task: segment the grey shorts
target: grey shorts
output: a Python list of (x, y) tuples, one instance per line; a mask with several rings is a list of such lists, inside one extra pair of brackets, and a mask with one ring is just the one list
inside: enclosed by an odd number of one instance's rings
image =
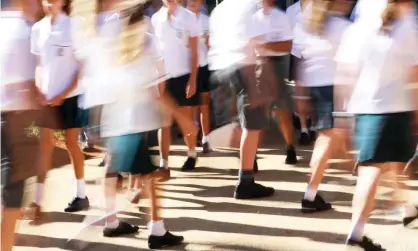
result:
[(1, 176), (2, 198), (2, 203), (5, 208), (21, 208), (22, 204), (24, 192), (24, 180), (13, 180), (14, 171), (13, 167), (12, 154), (12, 143), (10, 139), (10, 130), (8, 130), (9, 123), (8, 116), (4, 116), (2, 113), (1, 120)]
[(292, 101), (290, 93), (290, 89), (286, 84), (285, 79), (287, 76), (287, 56), (273, 56), (267, 58), (273, 63), (274, 69), (277, 79), (277, 85), (278, 85), (277, 89), (278, 93), (277, 92), (277, 97), (272, 103), (272, 108), (275, 109), (290, 109), (292, 105)]

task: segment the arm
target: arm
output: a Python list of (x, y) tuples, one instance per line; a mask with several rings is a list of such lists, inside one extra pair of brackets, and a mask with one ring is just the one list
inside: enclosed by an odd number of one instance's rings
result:
[(287, 40), (289, 41), (274, 42), (270, 42), (259, 45), (265, 49), (276, 52), (281, 52), (286, 53), (291, 51), (292, 47), (292, 40)]
[(196, 85), (198, 70), (198, 63), (199, 65), (198, 56), (198, 37), (189, 37), (189, 46), (191, 54), (191, 70), (188, 87), (189, 89), (187, 92), (187, 97), (189, 98), (195, 94), (196, 90)]
[(198, 25), (197, 18), (194, 14), (191, 13), (189, 17), (190, 17), (190, 19), (188, 23), (189, 27), (188, 28), (189, 36), (188, 43), (190, 51), (191, 61), (191, 67), (190, 76), (187, 89), (186, 92), (187, 98), (189, 98), (193, 96), (196, 92), (196, 83), (197, 79), (199, 62), (198, 55), (199, 34), (200, 30)]

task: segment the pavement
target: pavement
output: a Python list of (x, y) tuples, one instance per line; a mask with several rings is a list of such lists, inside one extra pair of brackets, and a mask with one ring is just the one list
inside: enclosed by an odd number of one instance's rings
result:
[[(234, 186), (236, 182), (238, 163), (236, 152), (226, 149), (220, 149), (208, 155), (199, 157), (198, 167), (194, 172), (184, 173), (178, 171), (185, 159), (185, 147), (180, 145), (172, 146), (173, 154), (170, 158), (170, 164), (173, 168), (172, 178), (169, 182), (159, 185), (159, 194), (162, 198), (160, 203), (167, 228), (174, 233), (184, 235), (185, 239), (184, 245), (169, 250), (181, 250), (202, 251), (206, 250), (273, 251), (333, 251), (346, 250), (344, 244), (347, 232), (350, 228), (351, 202), (355, 179), (344, 161), (336, 161), (332, 168), (328, 170), (320, 190), (325, 199), (333, 203), (335, 209), (329, 212), (305, 215), (300, 213), (300, 203), (310, 171), (308, 165), (312, 148), (298, 148), (299, 162), (296, 166), (284, 165), (283, 149), (268, 147), (260, 149), (258, 162), (260, 171), (255, 177), (258, 182), (276, 189), (275, 196), (266, 199), (245, 201), (232, 199)], [(46, 186), (45, 205), (47, 219), (42, 225), (34, 225), (24, 219), (20, 223), (15, 251), (45, 250), (81, 250), (102, 251), (111, 250), (130, 251), (147, 250), (146, 209), (148, 205), (148, 199), (141, 200), (139, 205), (130, 204), (125, 193), (119, 194), (117, 204), (120, 218), (140, 226), (139, 234), (118, 238), (102, 238), (103, 220), (86, 228), (87, 223), (100, 219), (103, 214), (103, 168), (98, 166), (100, 158), (86, 159), (87, 192), (92, 206), (90, 210), (75, 214), (64, 213), (63, 209), (73, 196), (73, 174), (70, 164), (53, 170), (49, 174)], [(412, 229), (405, 229), (401, 226), (399, 214), (391, 208), (388, 198), (391, 190), (382, 186), (378, 194), (377, 208), (373, 213), (365, 233), (391, 251), (418, 251), (418, 224)], [(418, 179), (406, 181), (413, 191), (411, 196), (418, 205)]]

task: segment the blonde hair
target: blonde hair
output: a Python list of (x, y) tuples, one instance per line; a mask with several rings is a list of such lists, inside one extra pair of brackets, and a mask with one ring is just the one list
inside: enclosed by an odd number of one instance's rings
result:
[[(117, 64), (127, 64), (138, 59), (138, 58), (143, 50), (145, 42), (145, 35), (147, 28), (144, 19), (144, 5), (149, 1), (141, 0), (121, 0), (115, 7), (115, 11), (120, 12), (120, 18), (123, 24), (123, 30), (119, 35), (115, 45), (118, 52)], [(97, 15), (99, 8), (98, 0), (73, 0), (71, 7), (71, 16), (77, 18), (81, 22), (80, 25), (76, 31), (76, 41), (83, 43), (87, 39), (94, 38), (97, 34)]]
[(327, 17), (328, 11), (332, 4), (332, 0), (313, 0), (312, 5), (312, 11), (310, 16), (307, 21), (306, 25), (308, 29), (308, 31), (315, 34), (319, 34), (323, 31)]

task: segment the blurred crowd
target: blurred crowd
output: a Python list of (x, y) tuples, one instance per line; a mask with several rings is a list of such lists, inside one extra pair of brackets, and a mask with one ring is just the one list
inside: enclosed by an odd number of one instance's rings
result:
[[(209, 13), (202, 0), (162, 0), (162, 7), (154, 1), (138, 0), (2, 0), (0, 25), (1, 95), (1, 167), (2, 195), (1, 246), (3, 251), (13, 250), (16, 222), (23, 217), (40, 222), (43, 217), (43, 203), (46, 175), (51, 168), (57, 133), (62, 137), (74, 170), (74, 194), (64, 211), (70, 213), (88, 210), (91, 206), (86, 192), (84, 153), (99, 145), (105, 149), (104, 167), (105, 223), (103, 234), (106, 238), (136, 233), (139, 227), (118, 219), (115, 199), (122, 179), (128, 177), (131, 203), (137, 203), (143, 195), (150, 198), (148, 247), (153, 250), (181, 244), (185, 238), (167, 230), (159, 208), (156, 184), (168, 181), (171, 176), (169, 159), (175, 125), (187, 147), (187, 157), (180, 171), (191, 172), (198, 168), (198, 158), (220, 147), (238, 148), (239, 152), (239, 173), (233, 195), (235, 199), (257, 199), (272, 196), (276, 190), (256, 182), (254, 174), (259, 171), (256, 153), (273, 118), (282, 133), (285, 143), (285, 164), (294, 165), (298, 163), (297, 146), (312, 145), (311, 174), (300, 202), (301, 213), (307, 214), (331, 210), (333, 205), (321, 196), (318, 189), (333, 156), (341, 152), (356, 151), (354, 172), (356, 176), (351, 225), (347, 232), (346, 246), (355, 250), (376, 251), (386, 250), (365, 235), (364, 228), (374, 207), (377, 187), (382, 176), (390, 177), (403, 226), (408, 227), (418, 219), (418, 208), (410, 196), (409, 188), (397, 178), (402, 173), (409, 174), (408, 164), (416, 157), (418, 125), (418, 22), (416, 5), (413, 0), (300, 0), (283, 11), (277, 8), (275, 0), (224, 0)], [(36, 177), (33, 201), (24, 206), (25, 179)], [(150, 138), (157, 131), (158, 136), (159, 162), (155, 164), (150, 152)], [(216, 123), (214, 110), (223, 111), (228, 118), (221, 123)], [(39, 135), (35, 139), (27, 135), (28, 128), (35, 128)]]

